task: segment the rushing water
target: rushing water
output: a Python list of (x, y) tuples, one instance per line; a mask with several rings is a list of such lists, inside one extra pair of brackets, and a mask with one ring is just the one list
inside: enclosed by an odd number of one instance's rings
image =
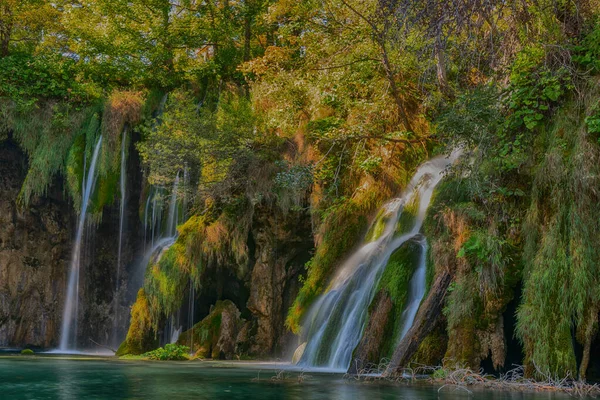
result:
[[(143, 217), (144, 225), (145, 250), (136, 267), (128, 284), (130, 293), (135, 293), (142, 286), (145, 272), (149, 264), (158, 262), (160, 258), (173, 244), (178, 237), (177, 227), (182, 221), (180, 194), (181, 186), (179, 171), (174, 180), (168, 199), (166, 219), (163, 224), (163, 211), (165, 207), (165, 189), (152, 187), (145, 204)], [(171, 343), (177, 340), (182, 329), (178, 312), (167, 320), (163, 342)], [(184, 191), (187, 180), (187, 169), (184, 169)]]
[(7, 400), (37, 399), (58, 400), (88, 399), (95, 400), (144, 399), (154, 400), (204, 399), (291, 400), (322, 400), (326, 399), (347, 400), (390, 400), (394, 399), (415, 400), (447, 399), (518, 400), (567, 399), (566, 395), (546, 393), (532, 394), (517, 392), (497, 392), (472, 389), (473, 395), (469, 396), (464, 390), (445, 388), (438, 393), (439, 385), (403, 385), (383, 383), (364, 383), (343, 379), (342, 374), (326, 374), (312, 373), (299, 380), (300, 371), (290, 371), (277, 375), (283, 366), (242, 363), (192, 362), (159, 362), (121, 361), (105, 359), (75, 359), (40, 357), (16, 357), (0, 357), (0, 398)]
[[(307, 344), (299, 364), (308, 367), (323, 367), (335, 370), (347, 370), (354, 350), (360, 340), (366, 320), (369, 305), (373, 298), (378, 283), (392, 253), (408, 240), (419, 240), (425, 250), (426, 242), (420, 232), (435, 186), (441, 181), (443, 172), (458, 156), (460, 152), (455, 152), (449, 157), (439, 156), (421, 165), (418, 169), (401, 197), (392, 200), (383, 206), (378, 215), (386, 219), (382, 234), (375, 240), (365, 239), (365, 243), (344, 263), (330, 285), (328, 291), (317, 300), (309, 312), (304, 328)], [(426, 252), (422, 251), (421, 261), (410, 282), (407, 305), (402, 315), (403, 333), (397, 340), (401, 339), (411, 326), (425, 291)], [(405, 207), (414, 202), (418, 203), (412, 227), (400, 236), (397, 232), (397, 223)]]
[(65, 352), (75, 349), (77, 330), (76, 325), (77, 321), (79, 294), (79, 276), (81, 260), (81, 247), (89, 201), (95, 187), (96, 167), (102, 141), (102, 136), (100, 136), (96, 143), (88, 172), (82, 188), (82, 196), (81, 209), (78, 222), (75, 241), (73, 246), (68, 284), (62, 322), (60, 343), (59, 350)]

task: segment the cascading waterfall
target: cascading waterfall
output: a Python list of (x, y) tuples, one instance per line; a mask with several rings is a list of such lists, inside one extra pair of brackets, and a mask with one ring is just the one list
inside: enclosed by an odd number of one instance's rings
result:
[[(408, 240), (418, 240), (424, 250), (427, 244), (420, 232), (434, 189), (442, 178), (442, 172), (458, 158), (460, 152), (455, 150), (450, 157), (437, 157), (421, 165), (418, 169), (401, 197), (392, 200), (385, 204), (380, 212), (385, 220), (385, 226), (382, 234), (376, 240), (364, 243), (342, 266), (327, 290), (315, 303), (311, 308), (304, 323), (303, 335), (307, 343), (299, 364), (308, 367), (321, 367), (337, 370), (347, 370), (351, 362), (352, 354), (362, 335), (369, 307), (382, 274), (392, 253)], [(407, 304), (402, 315), (402, 336), (411, 327), (425, 291), (426, 251), (424, 251), (419, 265), (411, 279)], [(411, 229), (400, 235), (396, 233), (397, 224), (405, 206), (417, 201), (418, 207)]]
[(102, 139), (101, 135), (96, 143), (87, 176), (84, 181), (81, 206), (75, 241), (73, 247), (68, 284), (61, 328), (61, 336), (59, 348), (60, 351), (69, 351), (71, 344), (75, 348), (77, 333), (77, 317), (79, 305), (79, 277), (81, 258), (81, 244), (84, 231), (88, 205), (95, 186), (96, 168), (97, 162), (101, 147)]
[[(166, 216), (166, 221), (163, 225), (163, 210), (165, 207), (165, 202), (164, 189), (152, 187), (145, 205), (144, 224), (146, 242), (144, 255), (140, 260), (129, 284), (131, 293), (135, 294), (139, 288), (143, 285), (144, 274), (148, 265), (158, 262), (163, 253), (168, 250), (175, 241), (177, 237), (177, 225), (181, 223), (179, 194), (181, 187), (179, 171), (175, 178), (168, 202), (168, 212)], [(181, 330), (178, 317), (170, 316), (168, 323), (168, 328), (166, 331), (167, 342), (170, 343), (175, 337), (175, 342)], [(187, 172), (184, 170), (184, 185)]]

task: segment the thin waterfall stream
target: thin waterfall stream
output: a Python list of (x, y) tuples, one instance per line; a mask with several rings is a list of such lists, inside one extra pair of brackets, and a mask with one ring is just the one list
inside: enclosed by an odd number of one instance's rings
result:
[(122, 251), (123, 241), (124, 221), (126, 198), (126, 148), (127, 128), (124, 127), (121, 140), (121, 154), (120, 177), (120, 193), (121, 197), (120, 202), (119, 229), (118, 245), (117, 268), (115, 282), (114, 306), (113, 325), (112, 339), (113, 345), (118, 346), (122, 339), (118, 337), (119, 314), (120, 286), (122, 263)]
[[(436, 185), (441, 181), (443, 172), (459, 157), (461, 151), (454, 151), (449, 157), (439, 156), (428, 161), (420, 166), (401, 196), (386, 203), (379, 212), (385, 222), (384, 230), (377, 239), (370, 241), (366, 238), (362, 245), (343, 263), (325, 293), (321, 295), (310, 309), (303, 326), (303, 338), (307, 343), (298, 365), (309, 367), (319, 367), (335, 370), (347, 370), (350, 364), (353, 352), (361, 338), (367, 318), (369, 306), (373, 298), (380, 279), (393, 252), (409, 240), (416, 240), (422, 247), (422, 255), (418, 266), (411, 279), (408, 292), (408, 299), (401, 318), (402, 328), (400, 336), (395, 340), (400, 340), (412, 325), (421, 301), (425, 293), (426, 255), (427, 242), (420, 231)], [(398, 234), (397, 229), (398, 222), (406, 207), (415, 201), (417, 205), (416, 213), (410, 229), (402, 229), (407, 233)]]
[(79, 296), (79, 277), (81, 260), (82, 242), (89, 201), (95, 186), (96, 168), (102, 142), (102, 136), (100, 136), (94, 148), (93, 156), (90, 165), (83, 187), (81, 207), (77, 228), (75, 241), (73, 246), (67, 291), (63, 314), (59, 350), (63, 352), (75, 350), (77, 338), (77, 319)]

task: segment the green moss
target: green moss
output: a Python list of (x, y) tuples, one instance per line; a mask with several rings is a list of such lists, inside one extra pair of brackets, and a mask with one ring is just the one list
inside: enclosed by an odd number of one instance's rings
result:
[(379, 239), (385, 230), (385, 227), (391, 217), (390, 213), (386, 209), (380, 210), (366, 235), (365, 240), (367, 242), (373, 242)]
[[(413, 240), (409, 240), (397, 249), (391, 256), (380, 280), (377, 291), (385, 291), (390, 297), (393, 303), (392, 312), (392, 318), (389, 319), (384, 340), (381, 349), (380, 359), (387, 357), (391, 357), (402, 328), (401, 323), (401, 317), (405, 307), (408, 294), (410, 280), (418, 267), (423, 249), (421, 245)], [(380, 360), (372, 360), (377, 362)]]
[(438, 324), (434, 330), (421, 342), (417, 351), (410, 362), (420, 365), (433, 366), (437, 366), (441, 365), (447, 349), (448, 338), (443, 324)]
[(30, 349), (23, 349), (21, 352), (22, 355), (34, 355), (34, 351)]
[(68, 191), (74, 202), (75, 209), (79, 210), (81, 207), (81, 203), (82, 187), (84, 172), (85, 137), (85, 135), (79, 135), (74, 141), (69, 151), (66, 162), (66, 179)]
[(117, 356), (122, 356), (127, 354), (136, 355), (142, 354), (156, 347), (158, 343), (153, 330), (152, 316), (150, 310), (150, 305), (143, 287), (138, 292), (136, 301), (131, 309), (131, 320), (126, 339), (120, 346), (116, 353)]
[(418, 211), (420, 199), (419, 198), (418, 191), (415, 190), (414, 194), (410, 202), (405, 205), (400, 215), (397, 223), (395, 232), (397, 236), (410, 232), (414, 226)]
[(583, 344), (587, 336), (594, 333), (594, 329), (586, 330), (591, 315), (597, 315), (600, 305), (600, 256), (597, 246), (600, 236), (600, 211), (598, 204), (597, 188), (600, 184), (600, 169), (596, 160), (600, 157), (600, 148), (586, 131), (583, 111), (577, 104), (569, 104), (555, 117), (553, 125), (544, 132), (540, 142), (542, 154), (537, 159), (537, 164), (531, 202), (524, 227), (526, 242), (524, 256), (525, 270), (523, 274), (523, 299), (517, 313), (517, 334), (524, 344), (526, 366), (531, 374), (536, 366), (540, 372), (561, 376), (577, 376), (573, 331), (577, 333), (577, 339)]

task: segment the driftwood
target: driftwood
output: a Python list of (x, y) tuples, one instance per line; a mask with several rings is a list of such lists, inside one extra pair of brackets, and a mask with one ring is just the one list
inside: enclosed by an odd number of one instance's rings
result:
[(390, 376), (401, 372), (400, 369), (408, 364), (418, 348), (423, 339), (433, 330), (440, 315), (448, 288), (452, 280), (452, 276), (449, 271), (443, 271), (438, 274), (431, 288), (427, 297), (420, 307), (414, 321), (413, 325), (398, 345), (383, 376)]

